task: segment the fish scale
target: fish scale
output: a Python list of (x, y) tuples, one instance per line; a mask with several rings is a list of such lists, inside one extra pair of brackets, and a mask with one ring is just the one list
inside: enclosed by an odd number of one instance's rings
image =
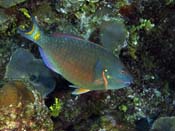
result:
[[(65, 41), (64, 39), (62, 43), (61, 37), (60, 39), (54, 42), (50, 43), (51, 44), (46, 43), (42, 46), (48, 54), (51, 54), (53, 62), (54, 61), (58, 61), (59, 63), (59, 68), (64, 77), (76, 84), (79, 85), (79, 84), (81, 80), (81, 85), (83, 82), (83, 85), (87, 87), (91, 87), (95, 86), (93, 82), (95, 81), (94, 74), (94, 66), (96, 63), (97, 59), (99, 59), (99, 61), (102, 57), (105, 61), (104, 63), (110, 63), (106, 61), (111, 57), (111, 58), (114, 57), (103, 48), (98, 48), (98, 46), (89, 42), (82, 40), (82, 42), (75, 40), (70, 38)], [(76, 69), (80, 72), (78, 73), (75, 72)], [(59, 54), (55, 55), (56, 52), (59, 52)], [(47, 46), (48, 45), (52, 47), (52, 49)], [(96, 50), (98, 50), (98, 55), (96, 51)], [(76, 48), (76, 50), (72, 50), (75, 48)], [(59, 46), (58, 48), (58, 44), (59, 42)], [(87, 79), (86, 80), (86, 81), (83, 80)], [(63, 47), (63, 51), (62, 49)]]

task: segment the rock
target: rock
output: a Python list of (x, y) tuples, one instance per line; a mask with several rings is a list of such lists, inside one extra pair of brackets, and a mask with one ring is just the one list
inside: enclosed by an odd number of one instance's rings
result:
[(32, 89), (32, 88), (30, 84), (20, 81), (7, 81), (0, 90), (0, 129), (1, 131), (14, 130), (23, 131), (21, 130), (34, 131), (40, 131), (38, 130), (47, 131), (53, 131), (53, 123), (50, 117), (48, 108), (45, 105), (43, 100), (39, 94), (34, 90), (29, 90)]
[(9, 105), (13, 105), (17, 106), (19, 102), (20, 102), (25, 105), (31, 103), (35, 102), (34, 101), (34, 97), (31, 91), (28, 90), (25, 84), (19, 81), (14, 81), (12, 82), (6, 83), (0, 90), (0, 107), (9, 106)]
[(8, 29), (10, 24), (13, 22), (14, 22), (14, 17), (12, 16), (7, 15), (5, 12), (5, 10), (0, 8), (0, 33), (2, 33), (7, 34), (6, 30)]
[[(14, 47), (15, 43), (16, 42), (12, 42), (12, 39), (8, 37), (8, 38), (3, 39), (2, 37), (0, 40), (0, 73), (1, 71), (0, 75), (0, 79), (3, 79), (5, 72), (5, 68), (7, 64), (9, 61), (12, 50), (10, 50)], [(1, 37), (1, 33), (0, 35)]]
[(3, 9), (0, 9), (0, 25), (1, 25), (8, 21), (8, 17), (5, 13)]
[(21, 3), (27, 0), (0, 0), (0, 7), (7, 8), (14, 6), (17, 4)]
[(175, 117), (173, 116), (171, 117), (161, 117), (159, 118), (154, 122), (150, 131), (175, 131)]
[(151, 123), (150, 125), (150, 121), (149, 118), (144, 117), (140, 119), (135, 122), (136, 127), (135, 125), (136, 131), (149, 131)]

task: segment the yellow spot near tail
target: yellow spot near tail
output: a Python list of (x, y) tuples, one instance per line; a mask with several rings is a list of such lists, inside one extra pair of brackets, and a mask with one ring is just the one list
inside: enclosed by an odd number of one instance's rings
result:
[(26, 32), (26, 34), (31, 35), (34, 31), (35, 27), (34, 29), (34, 25), (33, 25), (31, 30), (28, 32)]
[(34, 35), (34, 40), (36, 41), (40, 39), (40, 32), (39, 31), (35, 33), (37, 34)]
[(105, 75), (105, 72), (107, 72), (107, 70), (104, 70), (102, 73), (102, 77), (104, 82), (104, 86), (107, 91), (108, 81)]

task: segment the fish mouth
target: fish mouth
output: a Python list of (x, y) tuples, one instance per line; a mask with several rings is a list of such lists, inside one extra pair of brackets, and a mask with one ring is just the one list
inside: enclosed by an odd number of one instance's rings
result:
[(133, 84), (132, 80), (131, 82), (124, 82), (125, 86), (131, 86), (129, 85)]
[(127, 86), (131, 86), (129, 85), (133, 84), (133, 77), (129, 75), (127, 78), (127, 80), (123, 83)]

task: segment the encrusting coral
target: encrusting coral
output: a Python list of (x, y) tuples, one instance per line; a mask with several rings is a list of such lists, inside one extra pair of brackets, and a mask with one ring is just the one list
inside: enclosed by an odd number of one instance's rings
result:
[(20, 131), (24, 130), (31, 131), (52, 131), (53, 129), (53, 124), (50, 118), (49, 111), (47, 107), (45, 106), (44, 102), (41, 97), (36, 91), (32, 90), (30, 90), (30, 85), (21, 81), (7, 81), (9, 82), (5, 82), (3, 86), (0, 90), (0, 130), (15, 130)]

